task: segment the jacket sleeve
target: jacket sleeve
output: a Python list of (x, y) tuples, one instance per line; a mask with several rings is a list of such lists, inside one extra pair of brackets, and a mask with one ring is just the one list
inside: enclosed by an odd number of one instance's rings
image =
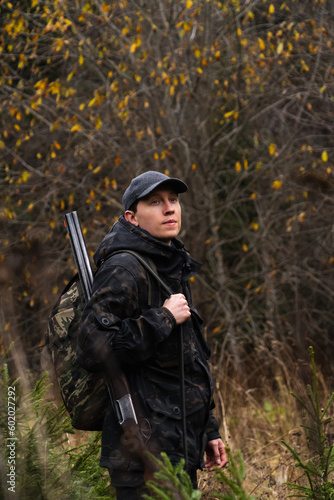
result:
[(143, 309), (140, 303), (147, 292), (148, 287), (146, 273), (138, 264), (135, 258), (131, 257), (133, 266), (125, 266), (107, 261), (97, 273), (94, 279), (92, 296), (85, 308), (82, 315), (77, 344), (77, 360), (80, 365), (91, 371), (101, 369), (111, 358), (121, 364), (131, 364), (144, 361), (153, 355), (157, 345), (169, 336), (176, 324), (175, 319), (168, 309), (163, 307)]
[(221, 437), (219, 432), (219, 428), (218, 423), (211, 410), (208, 422), (206, 428), (207, 441), (210, 441)]

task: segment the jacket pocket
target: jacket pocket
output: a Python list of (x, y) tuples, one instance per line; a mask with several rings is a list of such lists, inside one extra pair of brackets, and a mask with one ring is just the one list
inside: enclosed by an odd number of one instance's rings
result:
[[(177, 392), (164, 395), (151, 394), (147, 397), (146, 402), (148, 413), (148, 418), (151, 428), (151, 445), (159, 451), (165, 451), (170, 458), (172, 462), (176, 463), (180, 458), (184, 457), (183, 440), (183, 435), (182, 412), (180, 401), (180, 394)], [(202, 444), (207, 412), (206, 406), (204, 404), (199, 390), (193, 388), (186, 392), (186, 411), (187, 441), (189, 461), (189, 466), (194, 467), (200, 467), (203, 451)]]
[[(180, 391), (177, 391), (169, 393), (151, 394), (146, 396), (146, 404), (148, 405), (150, 413), (154, 415), (164, 416), (178, 421), (182, 419), (182, 412)], [(199, 411), (205, 406), (200, 392), (197, 388), (190, 388), (186, 390), (185, 398), (186, 408), (186, 414), (189, 415)]]

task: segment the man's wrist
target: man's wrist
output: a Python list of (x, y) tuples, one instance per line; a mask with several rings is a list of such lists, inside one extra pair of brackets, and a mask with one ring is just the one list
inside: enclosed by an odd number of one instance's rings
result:
[(163, 306), (162, 309), (165, 315), (169, 318), (173, 325), (173, 330), (177, 325), (176, 320), (174, 316), (170, 310), (167, 307)]

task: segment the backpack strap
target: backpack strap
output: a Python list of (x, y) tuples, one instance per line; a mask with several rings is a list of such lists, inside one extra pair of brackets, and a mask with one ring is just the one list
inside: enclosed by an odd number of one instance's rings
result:
[[(171, 290), (160, 277), (158, 274), (157, 269), (155, 265), (151, 259), (145, 259), (143, 256), (136, 252), (131, 250), (119, 250), (112, 253), (108, 258), (111, 258), (113, 255), (121, 253), (128, 253), (134, 256), (142, 265), (148, 272), (150, 276), (154, 277), (158, 282), (165, 293), (168, 297), (174, 293)], [(149, 278), (148, 305), (151, 306), (152, 291), (151, 282)]]

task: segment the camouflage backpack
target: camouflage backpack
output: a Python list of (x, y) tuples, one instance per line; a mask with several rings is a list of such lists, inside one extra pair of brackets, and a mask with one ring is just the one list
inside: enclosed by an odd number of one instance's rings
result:
[[(76, 363), (76, 349), (77, 335), (81, 317), (85, 304), (85, 300), (78, 274), (76, 274), (64, 289), (53, 309), (49, 319), (48, 326), (45, 336), (45, 346), (43, 354), (44, 359), (51, 361), (54, 376), (58, 383), (63, 402), (70, 415), (73, 427), (79, 430), (101, 430), (107, 407), (110, 401), (109, 392), (102, 373), (88, 372)], [(150, 275), (152, 274), (160, 281), (153, 263), (148, 263), (139, 255), (131, 251), (127, 251), (135, 256), (148, 271), (148, 281), (149, 285), (148, 296), (148, 306), (151, 302), (151, 286)]]

